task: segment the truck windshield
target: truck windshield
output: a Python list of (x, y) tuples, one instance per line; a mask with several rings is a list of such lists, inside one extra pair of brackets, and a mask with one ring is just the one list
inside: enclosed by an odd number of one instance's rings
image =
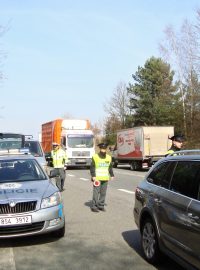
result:
[(68, 147), (73, 148), (92, 148), (93, 146), (93, 136), (91, 135), (70, 135), (66, 136), (68, 137)]
[(8, 133), (0, 133), (0, 150), (11, 149), (19, 149), (23, 147), (24, 139), (24, 135), (20, 134)]

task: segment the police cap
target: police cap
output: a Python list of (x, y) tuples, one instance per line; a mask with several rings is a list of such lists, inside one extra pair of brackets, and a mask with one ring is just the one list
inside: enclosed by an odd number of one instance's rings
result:
[(106, 143), (99, 143), (97, 146), (101, 149), (106, 149), (108, 146), (108, 144)]
[(184, 141), (184, 136), (181, 134), (177, 134), (175, 135), (170, 138), (169, 139), (173, 141), (182, 142)]
[(53, 142), (52, 145), (53, 146), (57, 146), (60, 145), (56, 142)]

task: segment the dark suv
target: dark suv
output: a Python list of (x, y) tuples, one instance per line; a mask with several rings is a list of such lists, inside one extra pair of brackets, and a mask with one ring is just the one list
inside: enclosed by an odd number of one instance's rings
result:
[(140, 230), (142, 247), (145, 257), (147, 261), (154, 264), (158, 262), (162, 258), (161, 251), (171, 257), (187, 269), (200, 269), (200, 151), (192, 154), (188, 151), (180, 151), (180, 155), (166, 157), (156, 163), (151, 169), (143, 180), (136, 189), (135, 196), (134, 216), (136, 224)]

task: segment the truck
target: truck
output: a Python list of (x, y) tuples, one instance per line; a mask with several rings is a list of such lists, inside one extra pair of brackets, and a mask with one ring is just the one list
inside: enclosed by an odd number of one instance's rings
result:
[(42, 146), (46, 156), (49, 157), (52, 149), (52, 143), (55, 142), (61, 145), (61, 146), (66, 152), (68, 160), (65, 166), (66, 168), (73, 167), (90, 167), (91, 161), (93, 156), (95, 152), (94, 135), (91, 129), (90, 121), (83, 119), (65, 119), (59, 118), (61, 119), (56, 119), (46, 123), (42, 124), (41, 136), (42, 142)]
[(139, 127), (135, 127), (118, 131), (117, 136), (116, 144), (114, 148), (111, 152), (112, 156), (113, 166), (115, 168), (120, 164), (126, 164), (130, 165), (130, 170), (139, 170), (145, 168), (150, 168), (155, 162), (164, 157), (167, 151), (171, 145), (171, 141), (169, 138), (174, 135), (174, 126), (141, 126)]
[(1, 132), (0, 135), (0, 150), (6, 150), (15, 149), (19, 149), (24, 147), (25, 137), (25, 135), (17, 133), (7, 132)]

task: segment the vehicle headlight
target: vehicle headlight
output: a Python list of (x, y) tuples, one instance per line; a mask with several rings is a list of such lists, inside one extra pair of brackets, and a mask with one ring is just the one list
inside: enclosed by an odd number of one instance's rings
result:
[(42, 199), (41, 206), (41, 208), (47, 208), (55, 206), (60, 204), (61, 202), (61, 196), (60, 192), (55, 192), (54, 194), (49, 197)]

